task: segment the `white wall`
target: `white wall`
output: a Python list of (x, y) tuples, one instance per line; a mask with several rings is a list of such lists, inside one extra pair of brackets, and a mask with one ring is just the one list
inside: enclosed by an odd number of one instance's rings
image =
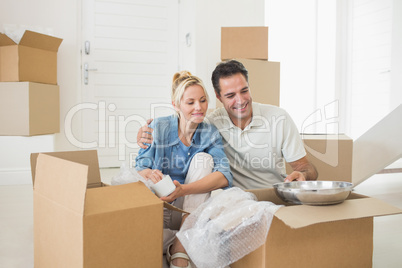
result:
[[(80, 100), (79, 86), (80, 84), (79, 38), (78, 38), (80, 6), (80, 0), (73, 0), (69, 1), (61, 0), (0, 0), (0, 31), (4, 32), (5, 28), (20, 27), (28, 28), (48, 33), (63, 39), (58, 55), (58, 83), (60, 87), (61, 117), (61, 122), (64, 122), (64, 117), (67, 111), (76, 103)], [(29, 158), (31, 152), (62, 150), (66, 150), (75, 149), (66, 141), (64, 133), (64, 127), (61, 123), (61, 134), (39, 136), (35, 137), (0, 137), (0, 184), (13, 184), (30, 183), (31, 181)]]
[(338, 129), (337, 122), (333, 119), (337, 112), (337, 102), (335, 86), (336, 24), (336, 0), (319, 1), (313, 0), (289, 0), (285, 1), (279, 0), (266, 0), (266, 23), (269, 28), (269, 60), (281, 62), (281, 71), (280, 106), (288, 111), (295, 122), (300, 132), (307, 133), (336, 133)]
[(342, 74), (339, 78), (340, 84), (341, 98), (346, 100), (346, 105), (341, 108), (346, 123), (345, 128), (348, 135), (354, 139), (358, 138), (386, 116), (393, 110), (402, 103), (402, 56), (402, 2), (398, 0), (370, 0), (366, 1), (350, 0), (338, 0), (340, 13), (339, 22), (343, 31), (340, 35), (339, 45), (340, 49), (339, 53), (342, 58), (339, 63)]
[(349, 96), (348, 101), (350, 106), (348, 130), (350, 136), (354, 139), (358, 138), (375, 124), (384, 118), (390, 111), (391, 90), (390, 81), (392, 75), (391, 65), (392, 55), (391, 50), (393, 21), (392, 16), (393, 9), (392, 4), (393, 0), (372, 0), (364, 2), (357, 0), (349, 1), (349, 18), (348, 23), (350, 34), (349, 44), (351, 48), (349, 55), (350, 60), (349, 85), (347, 89)]
[(390, 84), (391, 88), (390, 103), (390, 110), (392, 110), (399, 106), (402, 102), (402, 48), (402, 1), (398, 0), (393, 0), (393, 12), (392, 16), (393, 24), (392, 33), (391, 56), (391, 75)]

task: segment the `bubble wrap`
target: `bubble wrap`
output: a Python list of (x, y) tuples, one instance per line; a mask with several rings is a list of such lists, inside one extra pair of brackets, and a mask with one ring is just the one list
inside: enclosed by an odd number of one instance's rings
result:
[(152, 181), (148, 180), (146, 180), (140, 175), (138, 173), (135, 169), (127, 167), (125, 163), (123, 162), (120, 168), (120, 170), (118, 174), (114, 176), (111, 180), (111, 185), (119, 185), (124, 184), (141, 181), (149, 188), (153, 185)]
[(269, 228), (271, 224), (274, 213), (281, 207), (270, 202), (257, 202), (255, 195), (244, 191), (239, 188), (235, 187), (224, 191), (212, 197), (200, 206), (192, 213), (188, 216), (180, 230), (176, 235), (181, 242), (193, 263), (199, 268), (224, 267), (238, 260), (249, 253), (255, 250), (265, 243)]

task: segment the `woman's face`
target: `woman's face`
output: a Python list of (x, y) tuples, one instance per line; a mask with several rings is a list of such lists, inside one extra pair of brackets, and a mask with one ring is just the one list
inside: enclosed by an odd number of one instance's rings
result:
[(208, 108), (208, 104), (206, 96), (203, 89), (200, 85), (191, 85), (185, 89), (184, 93), (181, 100), (179, 107), (174, 105), (174, 107), (179, 114), (180, 114), (180, 118), (184, 119), (191, 122), (199, 124), (203, 121), (206, 114)]

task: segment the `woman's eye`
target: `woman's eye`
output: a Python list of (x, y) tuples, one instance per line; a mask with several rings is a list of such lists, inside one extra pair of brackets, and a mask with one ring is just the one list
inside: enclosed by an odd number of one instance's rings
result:
[(206, 99), (204, 99), (200, 101), (203, 103), (206, 102)]

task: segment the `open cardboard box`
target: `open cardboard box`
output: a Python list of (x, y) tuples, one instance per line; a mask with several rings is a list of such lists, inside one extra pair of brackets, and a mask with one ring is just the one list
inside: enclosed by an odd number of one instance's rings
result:
[(0, 33), (0, 82), (11, 82), (26, 81), (50, 84), (57, 84), (57, 52), (62, 40), (62, 39), (34, 32), (26, 30), (18, 45), (11, 38), (4, 34)]
[(101, 182), (97, 155), (97, 151), (75, 151), (73, 152), (61, 152), (31, 155), (32, 175), (34, 182), (34, 267), (41, 267), (147, 267), (162, 267), (163, 202), (158, 198), (141, 182), (115, 186), (106, 186)]
[(373, 239), (373, 217), (402, 213), (402, 210), (377, 199), (352, 193), (347, 200), (340, 204), (327, 206), (288, 205), (278, 198), (273, 189), (249, 190), (256, 195), (259, 201), (270, 201), (276, 204), (287, 205), (276, 212), (267, 237), (266, 243), (256, 250), (231, 265), (231, 268), (248, 267), (258, 268), (267, 267), (372, 267)]

